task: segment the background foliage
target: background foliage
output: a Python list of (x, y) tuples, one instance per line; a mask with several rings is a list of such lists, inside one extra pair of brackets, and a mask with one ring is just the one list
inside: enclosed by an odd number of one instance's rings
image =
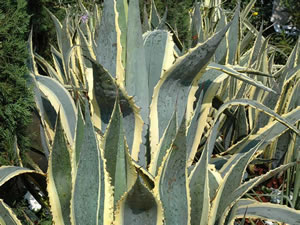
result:
[(0, 164), (14, 164), (14, 155), (13, 151), (14, 137), (16, 135), (21, 149), (26, 149), (28, 146), (28, 137), (26, 137), (26, 126), (30, 123), (31, 114), (30, 110), (32, 107), (33, 101), (31, 92), (26, 85), (25, 77), (27, 70), (25, 63), (27, 56), (27, 52), (26, 43), (28, 34), (29, 16), (26, 11), (27, 7), (27, 0), (2, 0), (0, 6), (0, 89)]

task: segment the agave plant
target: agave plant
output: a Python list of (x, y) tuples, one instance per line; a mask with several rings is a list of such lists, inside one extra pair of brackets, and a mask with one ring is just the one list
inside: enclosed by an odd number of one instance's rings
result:
[[(81, 10), (90, 18), (88, 22), (83, 22), (78, 18), (72, 20), (68, 13), (63, 25), (52, 15), (57, 29), (59, 50), (52, 48), (55, 68), (32, 52), (32, 45), (30, 41), (32, 81), (35, 86), (36, 102), (40, 114), (44, 152), (48, 153), (47, 188), (54, 224), (196, 224), (233, 224), (236, 218), (260, 218), (292, 224), (299, 224), (299, 211), (285, 206), (259, 202), (242, 198), (249, 190), (280, 172), (297, 167), (294, 159), (262, 175), (249, 180), (243, 179), (247, 166), (260, 155), (267, 146), (285, 132), (292, 132), (295, 137), (299, 136), (299, 130), (294, 124), (298, 123), (300, 116), (299, 106), (295, 105), (295, 89), (289, 96), (290, 107), (284, 111), (275, 110), (260, 103), (277, 95), (272, 82), (272, 61), (268, 62), (268, 43), (259, 32), (252, 48), (244, 52), (238, 46), (247, 42), (241, 39), (240, 31), (253, 0), (240, 15), (238, 6), (232, 18), (232, 22), (227, 23), (225, 14), (215, 0), (209, 8), (217, 12), (205, 23), (200, 11), (200, 5), (196, 2), (193, 14), (192, 27), (199, 37), (193, 47), (185, 55), (180, 51), (181, 47), (175, 44), (176, 36), (168, 31), (157, 29), (142, 34), (138, 1), (115, 1), (105, 0), (101, 16), (97, 7), (93, 13), (86, 10), (80, 2)], [(298, 54), (296, 50), (290, 64), (277, 72), (283, 83), (291, 81), (281, 76), (298, 79)], [(0, 167), (0, 186), (8, 180), (23, 173), (43, 173), (17, 167)], [(1, 201), (3, 214), (10, 216), (1, 218), (5, 223), (20, 224), (8, 207)], [(163, 20), (158, 17), (152, 0), (152, 12), (148, 27), (159, 27)], [(35, 64), (37, 60), (48, 72), (50, 77), (39, 75)], [(54, 126), (48, 106), (56, 113), (56, 121)], [(271, 119), (260, 122), (262, 116), (256, 112), (267, 114)], [(216, 149), (222, 152), (220, 156), (211, 158)], [(83, 104), (85, 108), (84, 117), (80, 110)], [(216, 106), (216, 99), (225, 104)], [(239, 126), (232, 130), (232, 123)], [(251, 32), (255, 30), (248, 25)], [(281, 89), (287, 88), (286, 83)]]

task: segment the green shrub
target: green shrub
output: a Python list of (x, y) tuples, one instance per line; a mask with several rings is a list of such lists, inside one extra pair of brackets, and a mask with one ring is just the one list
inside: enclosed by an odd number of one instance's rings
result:
[(29, 16), (26, 12), (27, 5), (26, 0), (9, 0), (5, 1), (2, 1), (0, 7), (0, 92), (0, 164), (13, 164), (14, 157), (13, 152), (14, 136), (17, 136), (18, 144), (21, 149), (26, 149), (28, 145), (28, 139), (26, 136), (25, 129), (30, 121), (31, 115), (30, 109), (32, 108), (33, 100), (31, 92), (26, 85), (25, 76), (27, 73), (27, 69), (25, 65), (25, 61), (27, 57), (26, 39), (28, 34)]

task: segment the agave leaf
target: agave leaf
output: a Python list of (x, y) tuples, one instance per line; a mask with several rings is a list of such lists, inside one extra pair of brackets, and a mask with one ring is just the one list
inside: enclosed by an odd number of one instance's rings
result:
[(58, 51), (56, 50), (54, 46), (51, 46), (51, 51), (56, 73), (57, 73), (57, 76), (60, 77), (59, 80), (63, 79), (63, 83), (61, 84), (67, 84), (68, 82), (68, 78), (64, 69), (64, 64), (63, 59), (64, 61), (62, 54)]
[(75, 178), (75, 176), (79, 160), (80, 156), (80, 153), (84, 148), (83, 144), (84, 138), (85, 125), (82, 112), (80, 106), (79, 101), (77, 104), (77, 122), (75, 136), (75, 147), (73, 152), (72, 150), (72, 169), (74, 169), (74, 174), (73, 178)]
[(163, 30), (156, 30), (145, 33), (143, 36), (144, 40), (144, 46), (146, 55), (146, 64), (148, 77), (149, 89), (149, 100), (150, 102), (152, 97), (154, 88), (161, 76), (164, 71), (168, 70), (175, 60), (175, 55), (178, 55), (178, 49), (176, 52), (176, 47), (172, 39), (171, 33), (167, 31)]
[(224, 212), (227, 206), (231, 204), (232, 200), (230, 197), (230, 193), (235, 190), (241, 185), (244, 173), (248, 164), (249, 164), (250, 160), (258, 150), (262, 141), (259, 143), (249, 151), (246, 153), (238, 153), (232, 156), (222, 168), (221, 172), (224, 178), (224, 180), (221, 184), (213, 204), (214, 212), (217, 207), (216, 220), (217, 222), (221, 216)]
[(162, 137), (158, 146), (157, 150), (152, 152), (151, 163), (149, 166), (149, 170), (152, 175), (155, 176), (157, 175), (158, 169), (160, 167), (167, 152), (173, 142), (176, 135), (177, 126), (176, 125), (176, 110), (169, 122), (168, 126), (165, 131), (163, 137)]
[(214, 199), (220, 186), (220, 185), (223, 181), (223, 179), (218, 171), (216, 170), (215, 165), (209, 164), (208, 167), (209, 189), (209, 193), (210, 199)]
[(242, 73), (238, 72), (231, 68), (229, 67), (231, 66), (227, 65), (226, 66), (214, 63), (210, 63), (208, 66), (208, 68), (215, 69), (223, 72), (237, 79), (245, 82), (254, 86), (270, 92), (276, 93), (275, 91), (261, 83), (261, 82), (255, 80)]
[(100, 152), (91, 120), (87, 102), (86, 100), (85, 113), (85, 129), (83, 143), (85, 149), (81, 151), (77, 171), (75, 182), (73, 189), (71, 208), (71, 219), (73, 224), (111, 224), (103, 222), (108, 218), (112, 216), (109, 212), (105, 214), (104, 203), (107, 198), (106, 212), (110, 210), (113, 207), (110, 200), (111, 196), (109, 192), (105, 195), (103, 194), (106, 187), (104, 183), (105, 170), (103, 160)]
[[(261, 128), (254, 134), (249, 135), (241, 141), (234, 145), (233, 145), (226, 151), (222, 154), (232, 154), (238, 152), (246, 152), (252, 148), (254, 146), (264, 137), (265, 139), (260, 148), (264, 148), (265, 146), (273, 141), (286, 131), (288, 130), (288, 127), (287, 127), (277, 120), (274, 120), (266, 125), (265, 127)], [(282, 115), (282, 118), (293, 123), (295, 123), (300, 120), (300, 110), (299, 112), (300, 107), (297, 107), (297, 108), (286, 114)]]
[(288, 224), (295, 224), (295, 225), (300, 223), (300, 214), (299, 210), (296, 210), (286, 206), (282, 205), (275, 204), (269, 203), (258, 202), (254, 200), (246, 199), (248, 200), (240, 199), (237, 203), (237, 208), (235, 212), (234, 216), (231, 221), (227, 221), (232, 224), (233, 224), (233, 220), (237, 218), (242, 218), (245, 214), (247, 218), (255, 219), (260, 218), (261, 218), (266, 220)]
[(30, 71), (34, 74), (38, 74), (38, 69), (36, 64), (35, 59), (33, 48), (32, 37), (33, 30), (31, 28), (31, 31), (30, 31), (27, 43), (27, 47), (29, 54), (29, 56), (27, 60), (27, 66), (29, 70)]
[[(196, 107), (200, 107), (199, 109), (195, 108), (198, 112), (194, 114), (190, 127), (188, 131), (188, 141), (189, 139), (188, 146), (188, 160), (187, 162), (189, 167), (191, 165), (195, 156), (199, 145), (201, 140), (202, 139), (197, 137), (202, 137), (206, 123), (208, 115), (212, 106), (212, 101), (216, 94), (220, 88), (220, 84), (228, 77), (225, 73), (219, 71), (213, 70), (207, 70), (202, 76), (198, 82), (198, 86), (203, 94), (203, 98), (201, 104)], [(190, 111), (189, 108), (193, 108), (191, 102), (188, 102), (187, 111)], [(200, 96), (199, 99), (200, 101)]]
[(243, 10), (242, 9), (241, 15), (241, 17), (240, 15), (242, 21), (246, 18), (255, 4), (256, 2), (256, 0), (251, 0)]
[(199, 43), (204, 41), (203, 31), (202, 20), (200, 10), (200, 3), (196, 2), (194, 4), (194, 9), (192, 17), (191, 31), (192, 35), (192, 47), (194, 47)]
[(218, 118), (220, 115), (228, 106), (239, 105), (249, 106), (257, 109), (264, 112), (275, 119), (276, 120), (288, 127), (292, 130), (298, 135), (300, 135), (300, 131), (292, 124), (286, 119), (282, 117), (276, 113), (272, 110), (263, 105), (262, 104), (252, 100), (244, 99), (237, 99), (239, 100), (235, 100), (229, 101), (221, 106), (217, 114), (216, 118)]
[[(214, 62), (222, 64), (225, 64), (226, 57), (228, 46), (228, 42), (227, 38), (224, 38), (219, 45), (215, 52), (214, 61)], [(222, 10), (221, 15), (221, 17), (217, 24), (216, 28), (216, 32), (220, 31), (221, 30), (226, 26), (227, 22), (225, 13)]]
[(148, 76), (146, 65), (145, 52), (143, 44), (141, 24), (140, 20), (139, 5), (138, 0), (131, 0), (129, 4), (128, 13), (128, 18), (127, 41), (126, 74), (125, 78), (126, 88), (127, 91), (130, 96), (134, 96), (136, 103), (141, 109), (140, 113), (145, 124), (148, 125), (149, 123), (148, 119), (149, 115), (149, 101), (150, 103), (149, 95)]
[(117, 23), (117, 16), (116, 1), (106, 0), (104, 2), (101, 19), (100, 26), (96, 29), (95, 39), (96, 45), (94, 48), (96, 56), (97, 62), (101, 64), (113, 77), (118, 79), (118, 82), (123, 83), (124, 79), (124, 69), (122, 68), (121, 55), (122, 48), (120, 42), (120, 31), (119, 26), (115, 23)]
[(246, 182), (241, 185), (236, 189), (233, 191), (231, 190), (228, 196), (228, 202), (230, 202), (232, 203), (228, 205), (226, 210), (224, 210), (223, 215), (220, 221), (221, 224), (224, 223), (225, 217), (226, 219), (227, 214), (232, 206), (248, 191), (252, 188), (265, 181), (276, 175), (278, 173), (286, 170), (291, 167), (296, 165), (296, 163), (288, 163), (290, 164), (283, 165), (273, 170), (271, 170), (267, 173), (258, 177), (256, 177)]
[(59, 45), (59, 50), (62, 54), (61, 59), (62, 57), (61, 71), (64, 71), (65, 78), (68, 82), (69, 78), (66, 68), (67, 60), (65, 53), (66, 55), (67, 53), (71, 47), (72, 39), (71, 41), (71, 36), (69, 32), (69, 28), (68, 13), (63, 23), (62, 25), (59, 20), (55, 17), (55, 15), (51, 13), (48, 9), (46, 9), (50, 15), (55, 25), (57, 37), (58, 47)]
[(143, 182), (143, 184), (151, 190), (154, 188), (154, 176), (146, 169), (138, 164), (133, 160), (132, 159), (133, 166), (134, 164), (136, 171), (137, 169), (138, 174)]
[[(300, 91), (300, 80), (299, 78), (294, 84), (292, 88), (291, 86), (292, 91), (289, 99), (288, 100), (287, 106), (285, 110), (286, 112), (290, 111), (300, 105), (300, 101), (299, 97)], [(300, 75), (300, 73), (298, 74)], [(300, 78), (300, 76), (298, 77)]]
[(38, 87), (37, 82), (35, 78), (35, 75), (30, 72), (28, 78), (27, 82), (31, 85), (33, 86), (34, 96), (36, 107), (36, 109), (38, 112), (41, 123), (40, 121), (40, 130), (41, 142), (43, 149), (44, 153), (47, 157), (48, 159), (49, 153), (49, 140), (51, 137), (50, 138), (47, 132), (46, 134), (46, 130), (48, 131), (50, 130), (46, 122), (47, 115), (46, 114), (47, 112), (44, 107), (43, 103), (43, 99), (41, 93), (41, 92)]
[(187, 180), (186, 157), (186, 130), (185, 119), (183, 119), (180, 127), (176, 135), (176, 137), (171, 147), (164, 158), (162, 165), (159, 169), (158, 175), (155, 179), (156, 186), (154, 192), (159, 192), (159, 198), (162, 204), (164, 211), (165, 219), (164, 221), (166, 225), (172, 224), (173, 225), (181, 225), (188, 224), (188, 219), (189, 215), (188, 208), (188, 197)]
[(123, 117), (124, 127), (127, 142), (129, 147), (130, 153), (134, 160), (139, 161), (140, 147), (141, 142), (142, 144), (142, 136), (143, 122), (139, 114), (139, 111), (133, 101), (122, 88), (118, 86), (108, 72), (99, 64), (92, 60), (91, 60), (93, 67), (93, 76), (95, 97), (100, 110), (101, 128), (102, 132), (105, 132), (107, 126), (111, 117), (117, 93), (119, 94), (120, 102), (121, 109)]
[(228, 34), (228, 41), (229, 45), (228, 46), (228, 50), (226, 59), (226, 63), (233, 64), (234, 64), (237, 62), (239, 62), (239, 47), (241, 34), (240, 27), (240, 3), (239, 3), (236, 9), (232, 22), (232, 24), (229, 29)]
[(53, 106), (57, 113), (60, 108), (61, 113), (61, 117), (62, 123), (66, 133), (68, 141), (71, 145), (73, 145), (75, 133), (75, 129), (76, 125), (75, 123), (77, 115), (76, 107), (72, 98), (67, 90), (57, 81), (52, 78), (49, 77), (36, 75), (35, 77), (37, 81), (39, 89), (45, 94)]
[(82, 54), (88, 56), (88, 57), (93, 59), (96, 60), (96, 56), (93, 49), (92, 34), (87, 24), (85, 23), (84, 23), (80, 26), (78, 26), (79, 40), (79, 45), (81, 46), (80, 51), (82, 51)]
[(42, 175), (45, 175), (42, 173), (40, 173), (36, 171), (21, 167), (9, 166), (1, 166), (0, 169), (0, 186), (1, 186), (8, 181), (14, 177), (18, 176), (22, 174), (30, 173), (34, 173)]
[(218, 128), (219, 122), (213, 128), (208, 139), (200, 158), (195, 167), (191, 173), (189, 179), (189, 183), (191, 203), (191, 225), (202, 224), (208, 223), (208, 218), (210, 206), (210, 190), (208, 166), (210, 156), (213, 150), (215, 142), (217, 137), (218, 132)]
[(82, 2), (82, 0), (78, 0), (78, 4), (81, 10), (82, 11), (86, 13), (88, 13), (88, 11)]
[[(255, 69), (249, 68), (242, 66), (238, 65), (234, 65), (232, 68), (238, 72), (242, 73), (246, 73), (250, 75), (254, 75), (267, 77), (274, 78), (274, 76), (267, 72), (268, 73), (265, 73)], [(229, 67), (231, 66), (229, 65), (228, 65)]]
[(62, 49), (60, 49), (61, 53), (62, 53), (63, 63), (63, 68), (65, 72), (68, 81), (72, 80), (71, 79), (70, 74), (70, 69), (68, 61), (68, 55), (72, 48), (72, 40), (70, 32), (71, 28), (70, 29), (69, 13), (67, 9), (67, 15), (64, 21), (63, 20), (62, 34), (62, 38), (61, 36), (62, 42)]
[(116, 212), (116, 217), (115, 224), (124, 225), (137, 225), (144, 224), (163, 225), (163, 212), (161, 204), (156, 198), (151, 191), (140, 182), (140, 178), (138, 178), (135, 183), (133, 187), (126, 194), (121, 200), (118, 205), (118, 208)]
[[(292, 161), (293, 161), (297, 158), (293, 156), (297, 150), (295, 149), (297, 145), (296, 142), (299, 138), (295, 133), (293, 134), (290, 133), (292, 132), (286, 131), (268, 147), (266, 152), (265, 153), (265, 157), (268, 158), (276, 158), (275, 162), (274, 160), (271, 166), (275, 167), (279, 164), (280, 164), (282, 158), (285, 158), (284, 162), (286, 163)], [(297, 102), (299, 101), (299, 95), (300, 93), (298, 88), (296, 87), (300, 87), (300, 78), (297, 83), (294, 87), (294, 82), (291, 82), (291, 86), (288, 89), (286, 93), (286, 97), (283, 108), (282, 113), (289, 111), (298, 106)], [(297, 127), (297, 122), (296, 125)]]
[[(203, 105), (202, 106), (202, 102), (204, 104), (203, 100), (204, 90), (201, 90), (200, 96), (199, 96), (197, 104), (193, 115), (187, 131), (187, 152), (187, 164), (189, 167), (192, 163), (194, 159), (195, 151), (197, 151), (199, 143), (201, 138), (195, 138), (197, 137), (201, 137), (197, 135), (197, 130), (199, 122), (199, 120), (201, 116), (200, 111)], [(204, 74), (202, 78), (206, 75)], [(203, 110), (202, 113), (204, 113)], [(198, 145), (197, 146), (197, 147), (194, 146)], [(196, 142), (195, 144), (193, 143)], [(193, 152), (192, 154), (190, 153)]]
[(19, 221), (17, 217), (10, 207), (6, 204), (4, 202), (1, 198), (0, 201), (0, 224), (3, 225), (22, 225), (21, 221)]
[(146, 147), (147, 143), (146, 137), (148, 132), (149, 118), (149, 106), (150, 102), (149, 93), (148, 75), (146, 67), (145, 51), (143, 44), (141, 21), (140, 22), (139, 0), (133, 0), (129, 2), (128, 13), (128, 18), (127, 41), (127, 53), (126, 58), (125, 81), (125, 86), (128, 94), (133, 97), (136, 104), (140, 109), (140, 114), (144, 123), (143, 129), (141, 133), (143, 138), (142, 141), (142, 145), (136, 147), (136, 151), (139, 151), (139, 157), (138, 155), (139, 164), (146, 167), (146, 155), (148, 155)]
[(289, 99), (293, 90), (291, 87), (292, 84), (293, 86), (294, 79), (299, 79), (300, 73), (300, 65), (299, 65), (294, 68), (290, 69), (286, 74), (286, 77), (290, 77), (284, 81), (283, 82), (281, 86), (281, 94), (277, 103), (275, 107), (275, 111), (280, 114), (285, 112), (286, 101), (288, 97)]
[(144, 33), (150, 30), (150, 24), (148, 15), (147, 8), (146, 4), (144, 4), (143, 13), (143, 18), (142, 29), (143, 33)]
[(237, 119), (235, 123), (235, 128), (236, 128), (234, 132), (234, 142), (237, 142), (237, 140), (240, 140), (248, 135), (249, 130), (248, 129), (248, 124), (247, 120), (246, 111), (244, 107), (241, 106), (237, 108), (236, 115), (236, 119)]
[(120, 42), (122, 49), (122, 53), (121, 57), (123, 68), (126, 68), (126, 54), (127, 50), (126, 46), (127, 40), (127, 34), (126, 36), (127, 28), (128, 10), (128, 4), (126, 0), (116, 0), (116, 7), (118, 14), (118, 25), (121, 33), (120, 36)]
[(153, 0), (151, 2), (150, 22), (151, 28), (153, 29), (157, 28), (160, 23), (160, 17), (157, 10), (155, 3), (155, 1)]
[(62, 38), (61, 39), (62, 35), (62, 25), (55, 15), (50, 11), (46, 8), (46, 9), (50, 16), (53, 21), (54, 25), (55, 25), (57, 38), (58, 45), (60, 50), (62, 51), (63, 47)]
[(76, 65), (79, 63), (77, 59), (77, 62), (75, 62), (76, 49), (79, 49), (80, 45), (75, 45), (70, 48), (69, 49), (67, 53), (65, 53), (64, 58), (65, 56), (65, 61), (66, 73), (67, 73), (72, 85), (74, 86), (73, 89), (77, 87), (79, 87), (83, 84), (80, 84), (81, 80), (79, 77), (79, 72), (78, 68), (73, 68), (76, 66), (80, 67), (79, 66), (81, 65)]
[(250, 59), (248, 64), (251, 68), (252, 66), (252, 64), (256, 61), (259, 56), (259, 53), (261, 48), (262, 42), (262, 37), (263, 27), (261, 24), (260, 30), (254, 43), (254, 47), (252, 48), (251, 53)]
[(300, 38), (298, 38), (298, 40), (291, 53), (287, 61), (286, 65), (286, 69), (288, 70), (293, 68), (299, 65), (299, 60), (300, 62), (299, 58), (300, 44)]
[[(253, 43), (253, 38), (254, 40), (255, 36), (251, 31), (248, 31), (243, 37), (240, 46), (240, 52), (241, 56), (239, 65), (245, 66), (247, 63), (247, 66), (250, 58), (250, 52), (251, 54), (252, 49), (249, 49)], [(244, 58), (247, 57), (247, 59)], [(246, 55), (248, 55), (249, 53), (249, 56)]]
[(131, 161), (129, 154), (126, 152), (128, 151), (124, 135), (123, 121), (121, 113), (118, 98), (116, 101), (111, 119), (107, 129), (106, 130), (102, 146), (104, 150), (104, 157), (106, 160), (106, 169), (109, 174), (111, 180), (109, 181), (114, 188), (114, 201), (115, 205), (128, 190), (132, 187), (135, 182), (136, 178), (136, 173), (135, 169), (130, 161)]
[(185, 112), (185, 107), (191, 87), (192, 83), (196, 83), (202, 75), (203, 70), (209, 61), (218, 45), (223, 38), (230, 25), (229, 23), (224, 29), (202, 44), (199, 44), (187, 54), (177, 59), (176, 63), (167, 71), (165, 72), (156, 86), (154, 92), (150, 109), (151, 124), (150, 125), (150, 140), (151, 148), (155, 148), (163, 134), (169, 120), (174, 110), (174, 105), (178, 114), (178, 121), (181, 121)]
[[(270, 36), (266, 38), (266, 39), (263, 43), (260, 49), (259, 56), (256, 64), (256, 68), (261, 71), (265, 73), (268, 73), (269, 70), (268, 65), (269, 67), (268, 60), (268, 54), (269, 44)], [(261, 80), (265, 85), (267, 79), (264, 77), (258, 77), (258, 79), (262, 79)]]
[[(58, 74), (57, 72), (44, 58), (36, 53), (35, 54), (34, 56), (38, 63), (42, 68), (45, 68), (50, 77), (54, 78), (59, 81), (59, 82), (63, 84), (66, 83), (66, 82), (59, 72)], [(36, 73), (34, 74), (38, 74), (40, 73)]]
[(167, 27), (165, 26), (166, 22), (168, 13), (168, 9), (166, 6), (165, 11), (162, 18), (161, 19), (159, 24), (156, 29), (164, 29)]
[(47, 175), (47, 190), (49, 195), (49, 199), (51, 207), (51, 211), (53, 216), (53, 221), (58, 224), (71, 224), (70, 219), (70, 211), (71, 189), (72, 185), (71, 168), (70, 148), (67, 144), (67, 142), (64, 136), (64, 132), (62, 126), (60, 115), (58, 114), (55, 134), (53, 146), (49, 159)]
[[(295, 206), (297, 202), (298, 200), (299, 202), (298, 197), (299, 199), (300, 185), (300, 165), (298, 164), (297, 163), (296, 169), (294, 188), (293, 198), (292, 201)], [(298, 152), (296, 157), (296, 161), (300, 161), (300, 152), (298, 148)], [(299, 143), (299, 142), (300, 141), (296, 142)], [(299, 138), (298, 139), (299, 141)]]
[(229, 211), (236, 202), (246, 193), (252, 188), (257, 185), (269, 179), (278, 173), (287, 169), (293, 166), (295, 166), (295, 163), (288, 163), (290, 164), (283, 165), (273, 170), (272, 170), (265, 174), (258, 177), (256, 177), (240, 185), (237, 189), (233, 190), (232, 190), (228, 193), (222, 193), (223, 195), (227, 195), (227, 203), (230, 203), (225, 207), (227, 207), (222, 213), (222, 218), (218, 217), (217, 216), (217, 212), (218, 206), (220, 195), (214, 199), (212, 205), (213, 203), (212, 210), (210, 216), (209, 225), (215, 224), (215, 222), (218, 222), (219, 224), (223, 224), (226, 217)]

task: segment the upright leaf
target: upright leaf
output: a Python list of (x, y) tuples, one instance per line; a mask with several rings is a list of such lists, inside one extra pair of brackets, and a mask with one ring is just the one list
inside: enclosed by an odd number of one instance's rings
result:
[(191, 224), (193, 225), (207, 223), (210, 206), (209, 180), (208, 165), (210, 156), (213, 150), (217, 136), (218, 132), (218, 124), (215, 125), (211, 131), (209, 138), (202, 153), (200, 158), (192, 172), (189, 178), (189, 183), (191, 203)]
[(125, 82), (127, 91), (130, 96), (134, 96), (136, 104), (141, 108), (141, 115), (144, 122), (148, 125), (149, 107), (149, 93), (147, 90), (149, 89), (148, 80), (148, 74), (146, 69), (146, 65), (145, 52), (143, 44), (141, 23), (140, 19), (139, 0), (131, 0), (129, 4), (128, 15), (127, 41), (127, 54), (126, 71)]
[(192, 33), (192, 47), (194, 47), (199, 43), (204, 41), (203, 28), (202, 24), (202, 20), (200, 10), (200, 3), (196, 2), (195, 1), (194, 8), (194, 9), (192, 17), (192, 23), (191, 27)]
[(141, 135), (143, 126), (143, 122), (139, 114), (139, 110), (138, 109), (131, 98), (127, 94), (124, 89), (118, 86), (115, 81), (110, 75), (101, 65), (96, 62), (92, 60), (93, 70), (94, 88), (95, 98), (99, 107), (100, 111), (101, 126), (101, 131), (104, 133), (110, 120), (113, 110), (117, 94), (119, 95), (119, 100), (123, 118), (125, 134), (127, 142), (129, 147), (130, 153), (134, 160), (138, 161), (140, 153), (140, 145), (142, 142), (142, 137)]
[(121, 198), (132, 186), (135, 182), (136, 177), (136, 173), (130, 160), (131, 160), (127, 151), (128, 151), (124, 134), (123, 121), (121, 113), (118, 98), (115, 103), (113, 114), (103, 140), (102, 147), (104, 150), (104, 157), (106, 160), (106, 168), (109, 175), (111, 179), (110, 182), (114, 189), (114, 201), (115, 205)]
[(121, 61), (124, 69), (125, 67), (126, 69), (126, 57), (127, 47), (126, 49), (127, 41), (127, 29), (128, 11), (128, 5), (127, 0), (116, 0), (116, 7), (118, 14), (118, 25), (121, 33), (120, 36), (120, 42), (122, 49)]
[(241, 33), (240, 28), (240, 5), (238, 5), (235, 12), (232, 22), (232, 26), (230, 28), (228, 32), (228, 41), (229, 45), (228, 47), (227, 58), (226, 62), (231, 64), (235, 64), (239, 58), (239, 46)]
[(176, 110), (169, 122), (168, 127), (167, 127), (163, 136), (161, 139), (159, 144), (157, 148), (151, 152), (151, 163), (149, 166), (149, 170), (151, 174), (155, 177), (157, 175), (159, 167), (160, 167), (163, 161), (163, 159), (167, 153), (168, 150), (173, 142), (176, 135), (176, 129), (177, 131), (176, 122)]
[(60, 115), (58, 115), (56, 126), (56, 129), (53, 146), (50, 156), (48, 165), (47, 178), (47, 186), (53, 219), (54, 223), (61, 224), (71, 224), (70, 217), (70, 205), (72, 185), (71, 169), (71, 163), (70, 148), (67, 143), (60, 118)]
[(172, 36), (170, 32), (163, 30), (155, 30), (146, 33), (143, 35), (144, 41), (144, 46), (146, 55), (146, 64), (148, 77), (149, 89), (149, 104), (152, 98), (154, 88), (164, 71), (168, 70), (172, 65), (176, 59), (176, 55), (178, 55), (178, 51), (176, 46), (172, 39)]
[(103, 206), (99, 205), (101, 199), (105, 197), (100, 195), (102, 184), (104, 174), (100, 172), (102, 164), (103, 164), (102, 159), (95, 135), (95, 132), (91, 120), (87, 102), (86, 101), (85, 112), (85, 130), (83, 142), (84, 150), (82, 149), (80, 153), (79, 161), (77, 171), (72, 199), (72, 217), (73, 223), (78, 224), (103, 224), (104, 217), (103, 212)]
[[(120, 42), (120, 30), (117, 21), (116, 0), (105, 0), (104, 2), (102, 14), (101, 18), (100, 27), (96, 30), (95, 39), (96, 44), (95, 49), (97, 62), (101, 64), (113, 77), (117, 78), (121, 85), (124, 80), (123, 73), (123, 69), (121, 63), (121, 56), (122, 48)], [(118, 1), (118, 6), (120, 3)], [(124, 27), (121, 28), (124, 29)]]
[(160, 23), (160, 17), (156, 7), (155, 2), (156, 1), (152, 0), (151, 3), (150, 21), (150, 24), (152, 29), (156, 29)]
[(159, 197), (161, 201), (164, 210), (165, 220), (165, 225), (184, 225), (189, 223), (188, 220), (189, 215), (188, 208), (189, 203), (188, 197), (187, 180), (186, 157), (186, 130), (185, 119), (183, 119), (180, 127), (177, 133), (174, 141), (165, 158), (155, 181), (156, 183), (156, 189), (159, 193)]

